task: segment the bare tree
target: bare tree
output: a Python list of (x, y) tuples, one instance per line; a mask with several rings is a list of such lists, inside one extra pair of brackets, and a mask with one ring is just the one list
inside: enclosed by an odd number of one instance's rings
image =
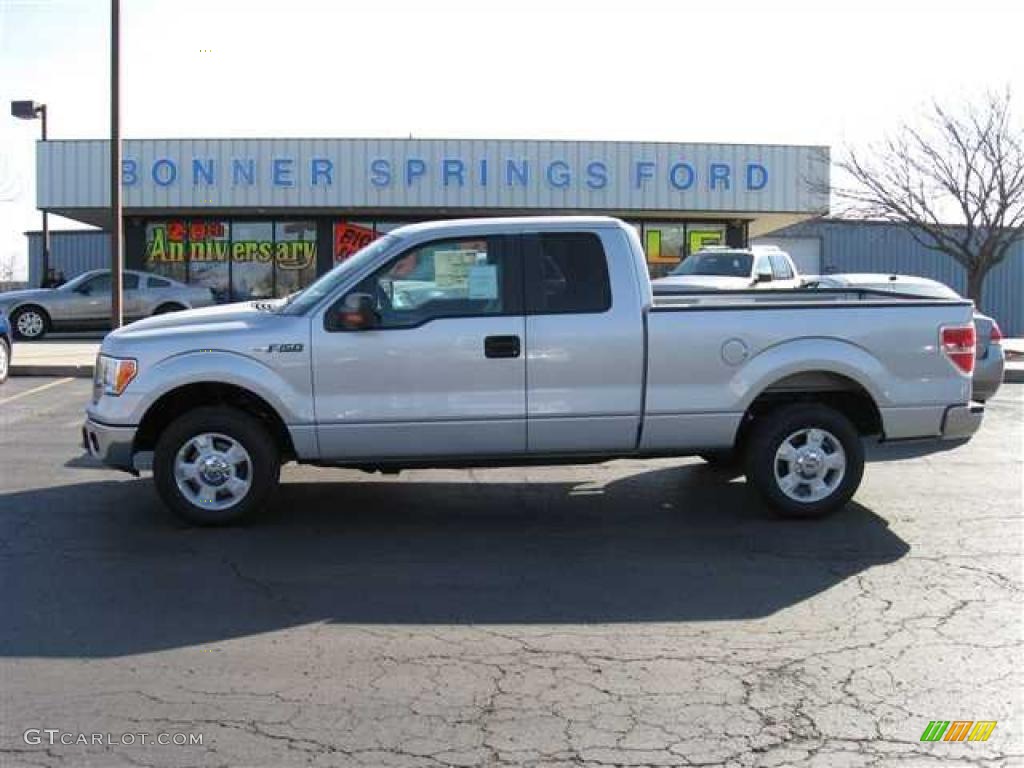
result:
[(966, 270), (968, 295), (980, 308), (984, 281), (990, 270), (1004, 260), (1011, 246), (1024, 237), (1024, 132), (1012, 117), (1010, 92), (989, 95), (954, 112), (935, 102), (924, 114), (920, 128), (905, 124), (892, 135), (862, 152), (851, 150), (836, 166), (848, 177), (850, 185), (831, 189), (836, 198), (846, 204), (844, 214), (903, 223), (920, 245), (952, 256)]
[(15, 263), (16, 257), (13, 252), (7, 252), (5, 253), (0, 253), (0, 283), (6, 283), (13, 282), (15, 273)]

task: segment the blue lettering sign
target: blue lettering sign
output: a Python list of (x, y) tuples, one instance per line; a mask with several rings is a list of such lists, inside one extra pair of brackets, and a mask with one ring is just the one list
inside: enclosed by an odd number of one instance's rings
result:
[(594, 189), (602, 189), (606, 187), (608, 183), (608, 171), (605, 162), (593, 161), (588, 164), (586, 169), (587, 177), (586, 183), (589, 188)]
[(506, 186), (514, 186), (517, 182), (523, 186), (529, 185), (529, 165), (526, 159), (521, 160), (521, 165), (517, 165), (515, 160), (508, 159), (506, 163)]
[(333, 184), (332, 172), (333, 174), (333, 164), (331, 160), (324, 158), (313, 158), (311, 162), (311, 184), (316, 187), (322, 178), (328, 187)]
[(634, 187), (638, 189), (641, 188), (643, 181), (647, 179), (653, 178), (655, 169), (655, 163), (648, 161), (638, 161), (635, 165)]
[(385, 159), (376, 159), (371, 162), (370, 168), (371, 172), (371, 182), (374, 186), (383, 187), (390, 185), (392, 176), (391, 173), (391, 166), (389, 161)]
[(251, 158), (244, 161), (237, 159), (233, 159), (232, 164), (233, 185), (237, 186), (243, 183), (250, 186), (255, 183), (255, 161)]
[(695, 181), (696, 175), (694, 168), (689, 163), (681, 162), (671, 166), (669, 176), (670, 182), (675, 189), (682, 191), (690, 189), (693, 185)]
[(756, 163), (748, 163), (746, 167), (746, 186), (748, 190), (755, 191), (764, 189), (768, 182), (768, 172), (764, 165)]
[(480, 159), (480, 172), (479, 176), (480, 182), (480, 186), (485, 187), (487, 186), (487, 175), (488, 167), (486, 159)]
[(571, 176), (569, 164), (561, 160), (557, 160), (550, 163), (546, 170), (546, 177), (547, 181), (552, 187), (559, 188), (567, 188), (571, 183)]
[(443, 159), (443, 183), (445, 187), (449, 186), (450, 178), (455, 178), (460, 187), (464, 186), (464, 179), (465, 167), (463, 161), (458, 159)]
[(202, 183), (209, 185), (214, 185), (214, 163), (213, 159), (207, 159), (204, 161), (198, 158), (193, 158), (192, 165), (192, 182), (193, 186), (199, 186), (201, 176), (203, 180)]
[(710, 168), (709, 186), (711, 190), (717, 189), (720, 181), (724, 186), (725, 190), (730, 190), (730, 174), (731, 170), (729, 164), (711, 163)]
[(137, 172), (137, 162), (133, 159), (126, 159), (122, 161), (122, 185), (127, 186), (131, 186), (137, 183), (138, 179)]
[(290, 187), (294, 186), (293, 171), (293, 159), (289, 158), (274, 158), (272, 165), (272, 182), (274, 186)]
[[(177, 175), (177, 168), (174, 162), (166, 158), (160, 158), (153, 165), (151, 174), (154, 182), (158, 185), (164, 187), (169, 186), (175, 182)], [(161, 169), (165, 170), (161, 174)]]
[(405, 178), (406, 186), (411, 186), (416, 179), (425, 175), (427, 170), (426, 164), (422, 159), (414, 158), (408, 158), (406, 161)]

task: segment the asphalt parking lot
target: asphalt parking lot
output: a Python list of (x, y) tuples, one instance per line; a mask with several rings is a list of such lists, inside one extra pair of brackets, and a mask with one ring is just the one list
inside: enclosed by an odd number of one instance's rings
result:
[[(274, 512), (256, 526), (202, 531), (178, 524), (159, 504), (150, 481), (103, 469), (81, 454), (77, 435), (89, 381), (16, 378), (0, 388), (0, 766), (239, 765), (409, 766), (486, 765), (987, 766), (1024, 764), (1022, 640), (1024, 636), (1024, 384), (1006, 384), (989, 409), (982, 432), (966, 447), (927, 458), (870, 464), (856, 502), (831, 519), (806, 524), (775, 520), (741, 481), (694, 460), (620, 461), (598, 466), (472, 471), (413, 471), (394, 477), (287, 467)], [(921, 743), (922, 732), (931, 720), (996, 720), (998, 724), (987, 742)], [(26, 729), (110, 735), (114, 744), (26, 744)], [(125, 745), (125, 734), (201, 733), (203, 745)]]

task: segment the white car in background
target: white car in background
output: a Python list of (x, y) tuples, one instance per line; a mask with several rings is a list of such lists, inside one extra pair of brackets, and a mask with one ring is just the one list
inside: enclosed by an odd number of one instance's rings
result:
[(665, 276), (651, 281), (655, 293), (673, 293), (677, 288), (681, 291), (706, 290), (781, 289), (801, 287), (803, 281), (789, 254), (775, 246), (757, 246), (747, 249), (724, 246), (707, 246), (689, 256)]
[[(951, 299), (960, 298), (958, 293), (943, 283), (923, 277), (879, 273), (849, 273), (805, 276), (804, 287), (827, 289), (871, 289), (920, 298)], [(976, 358), (973, 376), (973, 399), (983, 403), (994, 396), (1003, 381), (1005, 362), (1005, 355), (1002, 344), (1003, 335), (996, 320), (975, 310), (974, 321), (976, 332)]]

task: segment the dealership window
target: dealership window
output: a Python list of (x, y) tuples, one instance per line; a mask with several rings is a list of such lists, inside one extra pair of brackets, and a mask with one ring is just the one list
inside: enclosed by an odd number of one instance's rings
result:
[(274, 260), (273, 223), (269, 221), (234, 221), (231, 228), (231, 295), (234, 300), (239, 301), (274, 297)]
[(316, 223), (312, 221), (289, 221), (275, 223), (275, 270), (276, 274), (275, 295), (285, 296), (302, 289), (315, 280), (316, 274), (316, 244), (317, 234)]
[(210, 289), (219, 303), (287, 295), (308, 286), (316, 278), (317, 234), (316, 222), (307, 220), (254, 221), (253, 220), (175, 219), (149, 222), (146, 227), (146, 246), (143, 268), (148, 272)]
[(185, 225), (187, 237), (188, 283), (208, 288), (212, 293), (216, 301), (221, 303), (229, 301), (229, 223), (225, 221), (203, 220), (190, 220)]
[(643, 241), (651, 277), (659, 277), (666, 274), (690, 254), (710, 245), (723, 245), (726, 241), (726, 229), (722, 225), (697, 222), (690, 223), (678, 222), (667, 222), (663, 223), (645, 223), (643, 227)]
[(338, 264), (346, 260), (370, 243), (378, 236), (375, 232), (373, 222), (357, 222), (342, 220), (334, 223), (333, 230), (333, 263)]
[(146, 225), (146, 243), (143, 267), (145, 271), (165, 276), (180, 282), (187, 282), (186, 236), (183, 222), (158, 221)]

